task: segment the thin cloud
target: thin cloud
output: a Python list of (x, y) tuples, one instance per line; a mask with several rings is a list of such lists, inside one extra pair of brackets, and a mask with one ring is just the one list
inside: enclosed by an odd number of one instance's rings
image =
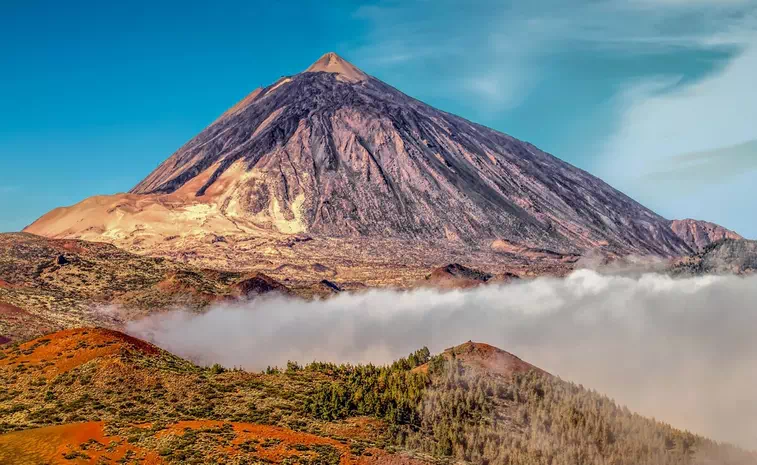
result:
[(678, 155), (662, 159), (659, 170), (648, 175), (648, 179), (652, 181), (664, 181), (677, 184), (687, 191), (695, 190), (704, 183), (711, 184), (719, 184), (753, 171), (757, 170), (757, 140), (745, 143), (710, 151), (698, 152)]
[[(462, 90), (482, 108), (492, 111), (512, 108), (524, 102), (542, 75), (550, 72), (551, 61), (572, 50), (607, 51), (623, 54), (667, 53), (681, 48), (694, 49), (742, 46), (745, 35), (740, 25), (749, 14), (754, 14), (755, 6), (740, 1), (716, 2), (710, 0), (691, 2), (638, 0), (630, 2), (617, 0), (560, 2), (555, 0), (538, 0), (534, 2), (476, 2), (462, 9), (454, 2), (441, 0), (436, 2), (389, 2), (360, 7), (353, 15), (367, 23), (370, 41), (354, 50), (357, 60), (381, 72), (382, 68), (396, 70), (428, 80), (432, 78), (436, 94), (458, 94)], [(429, 92), (427, 80), (423, 87)]]
[(625, 90), (618, 98), (620, 114), (616, 132), (609, 137), (603, 150), (602, 163), (594, 167), (593, 172), (638, 200), (662, 214), (673, 218), (690, 217), (717, 222), (747, 237), (757, 236), (757, 224), (752, 216), (743, 214), (754, 210), (753, 197), (755, 155), (744, 142), (754, 140), (757, 134), (754, 123), (757, 119), (757, 91), (753, 82), (757, 69), (757, 22), (749, 22), (733, 37), (742, 37), (747, 24), (754, 26), (752, 41), (743, 45), (743, 50), (721, 69), (697, 82), (671, 85), (677, 77), (662, 77), (642, 80)]

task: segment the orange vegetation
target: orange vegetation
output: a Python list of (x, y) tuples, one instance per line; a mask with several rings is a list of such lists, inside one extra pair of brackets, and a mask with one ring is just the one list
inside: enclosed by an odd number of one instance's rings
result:
[(95, 359), (119, 354), (125, 351), (135, 351), (150, 355), (158, 354), (159, 350), (154, 346), (146, 342), (116, 331), (98, 328), (88, 329), (70, 329), (50, 334), (24, 343), (19, 346), (20, 354), (0, 360), (0, 367), (13, 365), (30, 364), (47, 364), (41, 372), (48, 378), (66, 372), (76, 367)]
[(0, 436), (0, 464), (38, 464), (42, 463), (59, 464), (80, 464), (115, 463), (128, 455), (140, 464), (153, 465), (162, 463), (158, 455), (154, 452), (135, 446), (116, 436), (107, 436), (104, 431), (102, 422), (87, 422), (47, 427), (10, 433)]
[(194, 420), (190, 421), (180, 421), (157, 433), (158, 439), (171, 435), (182, 435), (188, 430), (199, 430), (217, 428), (230, 424), (234, 433), (234, 438), (224, 451), (230, 455), (244, 454), (238, 446), (252, 442), (258, 444), (268, 441), (271, 445), (267, 447), (263, 446), (257, 447), (254, 455), (264, 461), (279, 463), (288, 458), (298, 457), (314, 457), (316, 453), (301, 446), (331, 446), (341, 454), (340, 465), (363, 464), (403, 464), (412, 465), (425, 463), (405, 456), (392, 456), (383, 451), (371, 448), (366, 455), (356, 456), (351, 453), (347, 441), (343, 442), (327, 437), (322, 437), (281, 427), (249, 423), (225, 423), (220, 421), (204, 420)]
[[(339, 465), (420, 465), (424, 462), (406, 456), (392, 455), (378, 449), (368, 448), (363, 455), (353, 455), (347, 442), (341, 442), (335, 439), (291, 430), (286, 428), (248, 423), (226, 423), (219, 421), (194, 420), (178, 422), (156, 432), (155, 437), (159, 443), (165, 443), (172, 437), (181, 437), (191, 430), (202, 432), (229, 426), (234, 438), (230, 441), (219, 441), (216, 452), (229, 456), (250, 455), (269, 463), (280, 463), (289, 458), (315, 458), (318, 454), (311, 446), (330, 446), (341, 456)], [(100, 422), (88, 422), (42, 428), (0, 435), (0, 463), (26, 464), (51, 463), (72, 463), (77, 464), (114, 463), (128, 455), (132, 459), (144, 464), (159, 464), (163, 462), (157, 453), (129, 443), (118, 436), (108, 436), (104, 431), (104, 424)], [(253, 443), (253, 449), (244, 448)], [(144, 429), (150, 425), (141, 425)]]

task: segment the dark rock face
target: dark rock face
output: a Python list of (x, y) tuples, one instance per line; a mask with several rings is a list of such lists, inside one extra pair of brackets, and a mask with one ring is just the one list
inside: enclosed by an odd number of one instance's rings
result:
[(491, 274), (475, 269), (467, 267), (457, 263), (456, 263), (434, 269), (426, 278), (427, 283), (435, 287), (448, 288), (465, 288), (474, 287), (488, 282), (495, 277)]
[(286, 295), (290, 295), (291, 291), (284, 285), (264, 274), (259, 273), (251, 278), (245, 279), (234, 285), (234, 290), (237, 295), (242, 298), (248, 299), (258, 295), (276, 292)]
[(454, 263), (434, 270), (429, 277), (430, 279), (435, 276), (447, 276), (455, 278), (480, 281), (485, 282), (489, 281), (493, 276), (491, 274), (464, 266), (460, 264)]
[(711, 244), (724, 239), (743, 239), (741, 236), (734, 232), (716, 224), (704, 221), (688, 219), (682, 220), (673, 220), (670, 224), (672, 230), (678, 236), (694, 251), (701, 251)]
[(612, 252), (684, 256), (692, 251), (669, 227), (669, 222), (596, 178), (524, 142), (456, 116), (435, 109), (362, 72), (330, 53), (306, 72), (283, 79), (266, 88), (256, 90), (175, 153), (131, 191), (138, 194), (172, 193), (189, 188), (199, 199), (221, 191), (224, 195), (220, 213), (287, 233), (303, 233), (337, 237), (387, 237), (463, 241), (467, 243), (505, 239), (513, 243), (567, 253), (574, 253), (602, 247)]
[(340, 286), (333, 282), (325, 279), (323, 279), (320, 283), (321, 287), (322, 287), (333, 293), (338, 293), (342, 292), (342, 290)]

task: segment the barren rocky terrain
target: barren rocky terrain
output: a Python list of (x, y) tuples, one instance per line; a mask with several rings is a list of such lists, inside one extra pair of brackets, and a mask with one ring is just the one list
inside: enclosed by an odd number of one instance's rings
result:
[(330, 295), (333, 291), (315, 275), (312, 280), (302, 279), (286, 285), (260, 273), (225, 272), (191, 267), (162, 258), (143, 257), (122, 250), (110, 244), (71, 240), (54, 240), (26, 233), (0, 234), (0, 334), (6, 341), (35, 336), (55, 330), (91, 325), (121, 328), (124, 322), (147, 314), (179, 308), (200, 311), (212, 303), (249, 299), (261, 294), (276, 292), (307, 298)]

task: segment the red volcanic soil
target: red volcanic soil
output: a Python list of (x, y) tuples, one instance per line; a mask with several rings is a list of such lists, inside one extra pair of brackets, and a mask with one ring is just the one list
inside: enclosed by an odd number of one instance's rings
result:
[[(146, 450), (128, 443), (125, 439), (115, 436), (107, 436), (104, 431), (102, 422), (86, 422), (47, 427), (10, 433), (0, 436), (0, 464), (55, 464), (86, 463), (90, 464), (113, 463), (137, 463), (151, 465), (164, 463), (156, 452)], [(126, 457), (128, 452), (132, 459), (119, 462)]]
[(79, 254), (85, 254), (88, 252), (86, 248), (82, 247), (81, 242), (76, 240), (67, 240), (60, 243), (59, 242), (59, 246), (67, 251), (72, 252)]
[[(129, 454), (132, 458), (124, 463), (159, 464), (164, 462), (157, 453), (134, 445), (120, 437), (105, 435), (103, 422), (88, 422), (40, 428), (0, 435), (0, 463), (48, 463), (52, 464), (79, 463), (99, 464), (106, 463), (118, 463)], [(253, 453), (255, 460), (250, 463), (283, 463), (294, 460), (299, 463), (302, 458), (318, 460), (317, 453), (312, 450), (302, 450), (303, 446), (331, 446), (340, 453), (339, 465), (420, 465), (424, 462), (399, 455), (391, 455), (384, 451), (372, 448), (365, 450), (371, 454), (357, 456), (352, 454), (348, 445), (334, 439), (274, 426), (245, 423), (229, 423), (207, 420), (194, 420), (174, 423), (155, 433), (155, 440), (167, 444), (172, 437), (182, 437), (188, 430), (201, 431), (229, 427), (233, 437), (228, 443), (219, 436), (217, 444), (208, 443), (205, 447), (229, 458), (247, 454), (243, 449), (243, 444), (268, 442), (273, 444), (267, 447), (259, 447)], [(144, 429), (151, 425), (139, 425)]]
[(426, 463), (399, 455), (391, 455), (379, 449), (368, 449), (371, 455), (356, 456), (350, 453), (349, 446), (332, 438), (318, 436), (308, 433), (300, 432), (281, 427), (249, 423), (225, 423), (220, 421), (204, 420), (189, 420), (176, 423), (157, 433), (156, 438), (160, 440), (166, 436), (182, 436), (187, 429), (198, 430), (221, 427), (225, 424), (230, 424), (234, 433), (234, 438), (224, 450), (231, 456), (240, 454), (239, 446), (249, 441), (279, 440), (273, 445), (265, 448), (260, 448), (255, 452), (255, 456), (265, 463), (282, 463), (288, 459), (292, 460), (298, 457), (317, 458), (313, 451), (303, 451), (292, 446), (299, 446), (328, 445), (341, 452), (340, 465), (364, 465), (373, 464), (388, 465), (392, 464), (401, 465), (418, 465)]
[(25, 310), (10, 304), (4, 302), (0, 302), (0, 316), (14, 316), (18, 315), (19, 316), (29, 314)]
[[(468, 342), (446, 350), (442, 355), (449, 360), (455, 360), (459, 361), (466, 367), (475, 370), (483, 371), (489, 374), (501, 376), (509, 378), (516, 374), (534, 371), (544, 374), (548, 373), (522, 360), (516, 356), (493, 346), (483, 343)], [(416, 368), (422, 370), (428, 370), (427, 364)]]
[[(0, 319), (4, 324), (5, 328), (21, 327), (34, 324), (37, 317), (16, 306), (5, 302), (0, 301)], [(11, 341), (11, 339), (0, 334), (0, 346)]]
[(118, 355), (127, 352), (138, 352), (149, 355), (159, 354), (159, 349), (151, 344), (116, 331), (99, 328), (68, 329), (22, 343), (19, 347), (20, 353), (16, 355), (7, 356), (0, 361), (0, 367), (24, 364), (50, 363), (41, 371), (48, 378), (67, 371), (95, 359), (110, 356)]

